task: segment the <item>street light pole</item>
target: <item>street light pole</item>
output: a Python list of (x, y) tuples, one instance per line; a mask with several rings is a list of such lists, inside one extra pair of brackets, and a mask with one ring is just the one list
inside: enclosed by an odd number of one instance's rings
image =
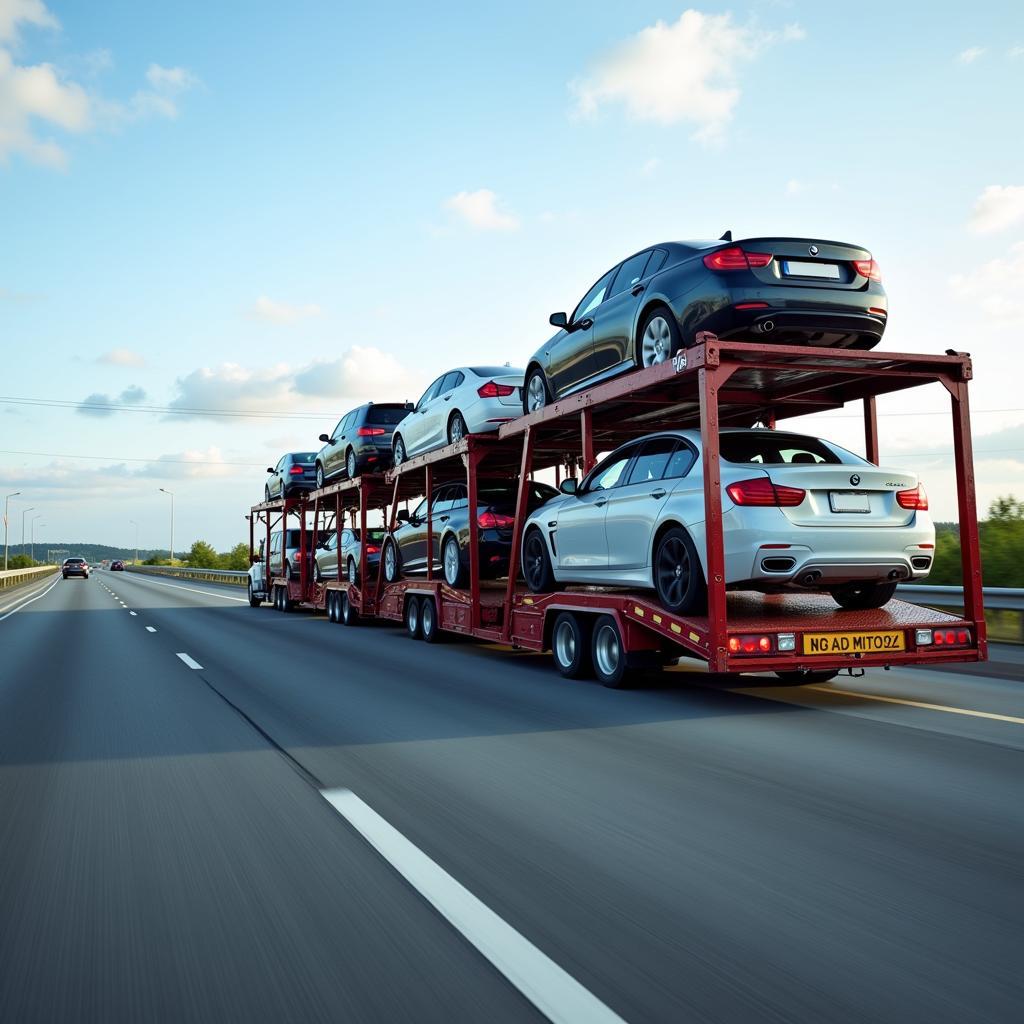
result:
[(139, 529), (137, 522), (133, 521), (128, 522), (135, 527), (135, 558), (133, 564), (138, 565)]
[(25, 526), (25, 517), (28, 512), (34, 511), (34, 507), (30, 507), (23, 510), (22, 519), (22, 527), (21, 550), (22, 556), (24, 553), (24, 549), (26, 545), (25, 540), (26, 529)]
[(34, 531), (35, 523), (38, 519), (44, 517), (44, 513), (37, 513), (30, 522), (31, 548), (30, 560), (34, 563)]
[(5, 496), (4, 515), (4, 536), (5, 540), (4, 549), (4, 571), (8, 571), (8, 531), (9, 527), (8, 520), (8, 508), (9, 498), (15, 496), (20, 495), (21, 492), (13, 492)]
[(174, 493), (162, 487), (158, 489), (164, 493), (169, 495), (171, 499), (170, 534), (170, 562), (173, 567), (174, 522)]

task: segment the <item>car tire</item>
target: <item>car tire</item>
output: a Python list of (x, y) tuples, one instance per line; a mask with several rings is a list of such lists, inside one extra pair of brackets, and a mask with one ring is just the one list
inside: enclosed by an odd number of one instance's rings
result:
[(442, 559), (445, 582), (453, 588), (462, 588), (466, 586), (468, 573), (462, 562), (460, 546), (457, 537), (453, 534), (449, 534), (445, 539), (442, 546)]
[(316, 485), (317, 489), (321, 489), (325, 486), (326, 478), (323, 465), (318, 461), (316, 464)]
[(779, 671), (774, 674), (784, 685), (802, 685), (815, 683), (820, 684), (831, 680), (838, 676), (840, 670), (809, 670)]
[(348, 560), (347, 569), (347, 578), (350, 584), (357, 585), (359, 581), (357, 564), (354, 557), (350, 556)]
[(407, 459), (405, 444), (402, 436), (396, 434), (393, 441), (393, 465), (397, 467), (403, 464)]
[(534, 593), (543, 593), (553, 590), (556, 584), (546, 543), (539, 529), (534, 527), (526, 535), (523, 546), (523, 562), (522, 571), (528, 587)]
[(853, 583), (835, 588), (831, 591), (834, 600), (843, 608), (849, 610), (861, 610), (881, 608), (891, 600), (895, 593), (897, 586), (896, 582), (884, 583)]
[(552, 656), (557, 669), (565, 678), (581, 678), (591, 675), (593, 670), (591, 643), (591, 620), (570, 612), (561, 612), (556, 619), (551, 633)]
[(422, 599), (420, 603), (421, 633), (422, 639), (428, 643), (439, 643), (443, 635), (439, 626), (439, 620), (437, 607), (434, 598), (427, 596)]
[(67, 574), (62, 574), (62, 579), (65, 580), (68, 578)]
[(552, 397), (543, 372), (539, 367), (535, 367), (528, 375), (523, 390), (523, 407), (525, 415), (551, 404)]
[(631, 681), (631, 675), (627, 663), (627, 658), (618, 625), (614, 617), (609, 615), (600, 615), (595, 622), (591, 639), (591, 655), (595, 677), (606, 687), (618, 689), (629, 687)]
[(682, 345), (681, 333), (675, 317), (667, 307), (657, 306), (646, 315), (638, 333), (634, 358), (635, 365), (639, 368), (644, 368), (659, 364), (671, 358)]
[(422, 635), (421, 603), (419, 598), (415, 596), (410, 596), (407, 600), (404, 612), (404, 617), (407, 634), (413, 639), (420, 639)]
[(451, 415), (448, 422), (447, 435), (448, 444), (453, 444), (465, 438), (469, 434), (463, 415), (456, 409)]
[(358, 466), (356, 457), (353, 449), (349, 447), (346, 457), (346, 474), (351, 481), (358, 475)]
[(254, 608), (258, 607), (262, 604), (262, 600), (254, 595), (251, 577), (248, 582), (248, 600), (249, 606)]
[(355, 626), (359, 624), (360, 617), (359, 614), (353, 606), (347, 591), (342, 591), (340, 598), (340, 608), (339, 621), (346, 626)]
[(322, 584), (323, 579), (319, 565), (315, 560), (313, 563), (313, 582), (316, 584)]
[(295, 578), (293, 574), (294, 570), (290, 563), (286, 558), (284, 566), (284, 576), (286, 580), (291, 580)]
[(707, 602), (707, 590), (700, 562), (692, 541), (687, 531), (680, 527), (673, 527), (658, 538), (653, 551), (652, 564), (653, 583), (660, 603), (665, 610), (673, 614), (701, 614), (705, 611)]
[(265, 502), (271, 502), (271, 497), (269, 485), (265, 486)]
[(392, 538), (388, 538), (385, 542), (385, 544), (381, 559), (383, 567), (384, 578), (387, 583), (393, 583), (401, 578), (401, 569), (398, 550), (395, 542)]

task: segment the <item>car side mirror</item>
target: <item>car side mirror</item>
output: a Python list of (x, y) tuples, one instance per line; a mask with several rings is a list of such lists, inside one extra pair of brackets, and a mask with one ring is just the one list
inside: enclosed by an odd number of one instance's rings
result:
[(407, 412), (412, 412), (415, 408), (415, 404), (409, 401), (404, 402), (404, 407)]
[(578, 490), (578, 484), (576, 478), (568, 478), (560, 482), (559, 489), (563, 494), (570, 495), (576, 495)]
[(407, 509), (399, 509), (396, 515), (396, 520), (399, 522), (410, 522), (410, 515)]
[(250, 564), (255, 565), (262, 561), (262, 556), (259, 554), (252, 554), (250, 557)]
[(266, 471), (268, 473), (274, 473), (275, 471), (272, 467), (268, 467)]
[(562, 329), (567, 328), (568, 320), (566, 312), (557, 312), (551, 314), (549, 317), (549, 324)]

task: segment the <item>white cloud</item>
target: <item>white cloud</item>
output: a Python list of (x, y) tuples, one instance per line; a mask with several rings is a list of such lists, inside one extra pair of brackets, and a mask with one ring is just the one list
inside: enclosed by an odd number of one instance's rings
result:
[(115, 348), (99, 356), (96, 361), (103, 365), (140, 368), (145, 366), (145, 360), (143, 356), (135, 351), (124, 348)]
[(1010, 248), (1007, 257), (994, 259), (967, 273), (954, 276), (949, 280), (954, 293), (959, 299), (972, 304), (974, 308), (995, 320), (1024, 323), (1024, 242), (1018, 242)]
[(787, 195), (795, 196), (800, 194), (806, 190), (806, 185), (802, 182), (796, 179), (791, 179), (787, 182), (786, 189)]
[(394, 356), (372, 346), (354, 346), (334, 361), (317, 361), (297, 367), (283, 363), (268, 367), (252, 368), (233, 363), (198, 369), (176, 381), (177, 394), (170, 404), (174, 421), (202, 417), (207, 410), (244, 414), (256, 410), (262, 413), (310, 413), (310, 398), (324, 398), (317, 410), (329, 418), (338, 416), (347, 408), (365, 401), (399, 401), (416, 398), (427, 380), (421, 371), (404, 367)]
[(1008, 52), (1008, 57), (1012, 59), (1016, 59), (1024, 56), (1024, 46), (1013, 46)]
[(645, 161), (641, 168), (641, 176), (646, 177), (652, 177), (658, 172), (662, 164), (662, 160), (657, 157), (652, 157)]
[(101, 393), (93, 393), (86, 397), (75, 409), (79, 414), (96, 418), (103, 418), (113, 415), (120, 407), (137, 405), (146, 399), (147, 395), (144, 389), (136, 385), (132, 385), (122, 391), (117, 398)]
[(520, 221), (515, 215), (498, 209), (498, 196), (490, 189), (480, 189), (473, 192), (463, 191), (445, 200), (443, 206), (475, 229), (504, 231), (515, 230), (520, 226)]
[(804, 38), (805, 32), (796, 24), (779, 31), (766, 31), (734, 24), (730, 14), (709, 15), (690, 8), (674, 23), (659, 21), (621, 43), (593, 66), (587, 75), (569, 83), (576, 100), (576, 114), (592, 118), (605, 104), (622, 103), (631, 118), (666, 125), (688, 122), (697, 125), (695, 137), (707, 141), (719, 136), (732, 116), (740, 95), (738, 68), (767, 47), (781, 41), (794, 41)]
[(303, 319), (320, 315), (322, 311), (317, 304), (295, 305), (275, 301), (264, 295), (259, 297), (249, 312), (250, 316), (281, 324), (291, 323)]
[(970, 64), (974, 62), (986, 52), (984, 48), (975, 46), (966, 49), (957, 54), (956, 61), (962, 64)]
[(986, 234), (1001, 231), (1024, 219), (1024, 186), (1007, 186), (991, 185), (986, 188), (975, 202), (969, 223), (970, 230), (978, 234)]
[(41, 0), (0, 0), (0, 42), (16, 42), (19, 35), (19, 24), (23, 23), (37, 27), (55, 29), (59, 28), (59, 23)]

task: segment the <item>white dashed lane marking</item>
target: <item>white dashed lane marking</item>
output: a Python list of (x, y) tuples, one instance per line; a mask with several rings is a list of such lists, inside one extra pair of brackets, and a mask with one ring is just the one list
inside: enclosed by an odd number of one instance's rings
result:
[(146, 626), (145, 628), (148, 632), (152, 633), (156, 633), (157, 631), (154, 627), (150, 626)]
[(194, 670), (202, 670), (203, 666), (197, 662), (186, 653), (182, 652), (177, 652), (177, 657), (183, 661), (188, 667)]

